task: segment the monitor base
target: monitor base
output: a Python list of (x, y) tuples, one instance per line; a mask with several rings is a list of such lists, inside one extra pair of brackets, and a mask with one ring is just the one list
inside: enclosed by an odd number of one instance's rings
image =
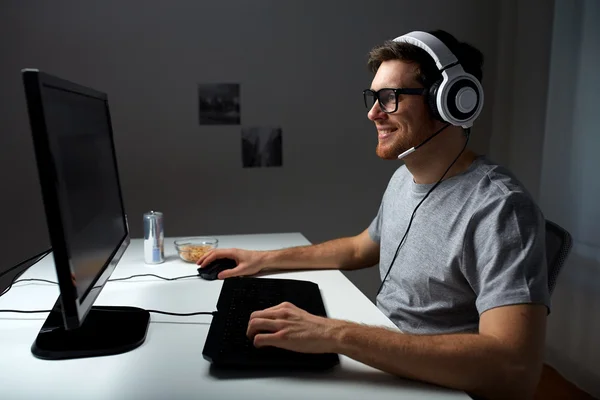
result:
[(108, 306), (91, 307), (81, 327), (70, 330), (65, 329), (61, 313), (55, 309), (50, 313), (31, 348), (33, 355), (41, 359), (54, 360), (92, 357), (119, 354), (135, 349), (145, 341), (146, 334), (150, 319), (149, 311), (134, 307)]

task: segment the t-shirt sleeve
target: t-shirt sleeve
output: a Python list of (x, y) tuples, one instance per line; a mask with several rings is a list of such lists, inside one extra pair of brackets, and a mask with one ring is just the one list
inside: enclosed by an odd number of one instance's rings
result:
[(483, 205), (472, 217), (464, 243), (463, 260), (464, 275), (476, 294), (476, 306), (480, 315), (486, 310), (505, 305), (529, 303), (546, 305), (550, 310), (550, 302), (545, 244), (545, 220), (541, 212), (532, 200), (523, 193), (512, 193)]
[(377, 243), (380, 243), (381, 237), (381, 225), (383, 205), (383, 201), (380, 206), (377, 214), (369, 226), (368, 229), (369, 234), (372, 240)]

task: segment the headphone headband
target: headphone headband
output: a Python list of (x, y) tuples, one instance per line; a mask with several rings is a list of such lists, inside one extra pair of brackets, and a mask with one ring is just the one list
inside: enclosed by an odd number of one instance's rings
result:
[(456, 57), (444, 43), (433, 35), (426, 32), (414, 31), (398, 37), (393, 41), (398, 42), (403, 42), (411, 44), (421, 48), (427, 52), (432, 57), (440, 71), (444, 70), (453, 64), (457, 64), (458, 60)]

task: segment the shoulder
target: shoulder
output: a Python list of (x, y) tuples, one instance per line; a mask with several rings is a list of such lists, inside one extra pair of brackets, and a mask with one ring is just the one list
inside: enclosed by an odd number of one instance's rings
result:
[(508, 227), (521, 233), (525, 231), (538, 232), (544, 221), (543, 215), (535, 200), (525, 187), (510, 170), (485, 158), (481, 158), (473, 172), (474, 183), (470, 198), (476, 207), (470, 219), (473, 225), (494, 225), (495, 230), (503, 230)]
[(474, 183), (471, 195), (476, 196), (479, 200), (479, 204), (484, 205), (490, 203), (527, 204), (532, 206), (536, 205), (535, 201), (530, 193), (518, 178), (507, 168), (499, 164), (497, 164), (484, 157), (480, 157), (477, 161), (477, 164), (473, 171), (471, 179)]

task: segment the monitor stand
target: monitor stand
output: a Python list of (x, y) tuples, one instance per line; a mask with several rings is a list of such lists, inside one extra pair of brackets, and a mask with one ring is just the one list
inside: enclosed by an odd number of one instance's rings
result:
[(65, 330), (59, 298), (45, 322), (31, 348), (32, 353), (38, 358), (50, 360), (68, 359), (111, 355), (123, 353), (136, 348), (144, 343), (150, 319), (149, 311), (134, 307), (106, 306), (92, 307), (88, 313), (82, 325), (78, 328), (70, 330)]

